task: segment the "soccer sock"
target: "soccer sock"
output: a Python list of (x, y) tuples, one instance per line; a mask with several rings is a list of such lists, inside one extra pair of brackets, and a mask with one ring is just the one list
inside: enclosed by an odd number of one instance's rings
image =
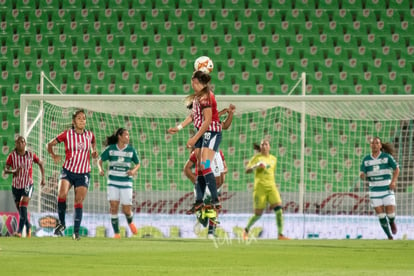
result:
[(386, 214), (384, 213), (380, 213), (382, 214), (378, 214), (380, 224), (382, 228), (386, 234), (388, 238), (392, 238), (392, 237), (389, 227), (388, 222), (386, 216)]
[(203, 175), (198, 175), (197, 177), (196, 186), (195, 184), (196, 192), (196, 202), (202, 202), (203, 200), (205, 190), (206, 186), (206, 183), (204, 178)]
[(278, 230), (278, 235), (283, 235), (283, 229), (284, 225), (283, 214), (282, 207), (280, 206), (278, 206), (274, 208), (274, 210), (276, 217), (276, 223)]
[(120, 233), (119, 226), (119, 220), (118, 215), (111, 215), (111, 223), (115, 234), (119, 234)]
[(218, 197), (216, 182), (215, 177), (210, 167), (207, 169), (203, 170), (203, 173), (202, 171), (205, 181), (205, 182), (210, 191), (212, 200), (212, 203), (217, 203), (219, 202)]
[(125, 214), (126, 219), (128, 224), (132, 223), (133, 219), (133, 214), (132, 211), (130, 215), (127, 215)]
[(67, 225), (65, 224), (65, 220), (66, 206), (66, 198), (59, 198), (58, 196), (58, 213), (60, 224), (62, 224), (63, 226)]
[(79, 203), (74, 205), (75, 210), (74, 227), (74, 233), (75, 233), (79, 234), (80, 227), (82, 219), (83, 211), (83, 204), (81, 203)]
[(245, 230), (249, 231), (250, 229), (256, 221), (257, 221), (262, 217), (260, 216), (259, 216), (255, 214), (249, 219), (249, 220), (247, 225), (245, 229)]
[(389, 223), (390, 224), (394, 223), (395, 219), (395, 213), (390, 213), (392, 214), (387, 214), (388, 219)]
[(23, 229), (24, 225), (25, 226), (27, 219), (27, 207), (28, 203), (26, 202), (20, 202), (19, 207), (19, 214), (20, 218), (19, 219), (19, 224), (18, 233), (22, 233)]
[(27, 214), (27, 217), (25, 225), (26, 225), (26, 233), (29, 233), (29, 231), (31, 227), (31, 226), (29, 218), (29, 214)]
[(209, 220), (208, 229), (208, 234), (214, 234), (215, 232), (216, 225), (212, 222)]

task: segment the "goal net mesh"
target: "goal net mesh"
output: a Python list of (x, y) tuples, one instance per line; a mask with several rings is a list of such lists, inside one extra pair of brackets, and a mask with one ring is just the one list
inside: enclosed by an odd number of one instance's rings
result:
[[(245, 165), (254, 154), (253, 143), (259, 143), (264, 137), (270, 141), (271, 151), (277, 158), (276, 183), (281, 193), (286, 221), (285, 232), (291, 236), (304, 237), (318, 227), (315, 217), (326, 216), (330, 218), (324, 227), (334, 224), (337, 217), (373, 216), (374, 212), (369, 203), (367, 183), (359, 180), (359, 167), (363, 156), (370, 153), (369, 140), (376, 136), (396, 147), (396, 159), (400, 165), (401, 171), (397, 186), (397, 216), (413, 216), (413, 140), (414, 97), (345, 97), (293, 96), (289, 97), (253, 96), (217, 96), (219, 109), (226, 108), (231, 103), (237, 106), (230, 130), (223, 130), (223, 138), (220, 147), (224, 154), (228, 169), (221, 197), (223, 208), (221, 215), (222, 227), (226, 233), (233, 233), (234, 229), (244, 227), (252, 210), (253, 174), (245, 174)], [(184, 96), (174, 96), (54, 95), (39, 97), (26, 95), (22, 123), (27, 136), (28, 147), (38, 154), (45, 162), (47, 185), (42, 189), (37, 186), (29, 209), (35, 212), (56, 214), (57, 183), (62, 164), (54, 164), (45, 147), (46, 143), (71, 126), (71, 113), (78, 108), (86, 109), (87, 116), (87, 128), (95, 133), (99, 154), (104, 148), (103, 141), (119, 127), (124, 127), (130, 131), (131, 143), (137, 150), (142, 165), (134, 181), (133, 208), (137, 225), (145, 225), (153, 229), (163, 225), (169, 230), (160, 230), (163, 236), (169, 236), (173, 225), (178, 228), (182, 236), (191, 231), (196, 218), (184, 214), (193, 202), (193, 184), (183, 175), (183, 167), (191, 152), (184, 145), (195, 131), (189, 126), (175, 135), (168, 134), (166, 130), (182, 121), (189, 114), (184, 103)], [(98, 176), (97, 161), (93, 159), (89, 191), (84, 203), (84, 225), (106, 225), (106, 232), (110, 231), (109, 205), (106, 196), (106, 177)], [(68, 215), (73, 213), (73, 194), (71, 191), (68, 201)], [(64, 145), (57, 144), (54, 150), (64, 158)], [(273, 210), (266, 210), (266, 214), (273, 215)], [(36, 180), (38, 172), (34, 170)], [(190, 225), (187, 230), (183, 225)]]

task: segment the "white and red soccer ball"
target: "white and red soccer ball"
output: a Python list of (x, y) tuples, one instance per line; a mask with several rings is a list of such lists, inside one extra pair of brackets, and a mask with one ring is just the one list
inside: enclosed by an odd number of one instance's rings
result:
[(210, 74), (213, 70), (214, 66), (213, 62), (209, 57), (205, 56), (201, 56), (197, 58), (194, 63), (194, 70), (197, 71), (201, 71), (205, 73)]

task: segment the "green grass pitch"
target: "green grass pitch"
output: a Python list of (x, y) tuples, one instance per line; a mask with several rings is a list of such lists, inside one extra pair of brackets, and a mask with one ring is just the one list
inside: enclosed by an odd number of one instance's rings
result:
[(41, 238), (21, 239), (9, 237), (0, 239), (0, 275), (168, 275), (308, 275), (414, 275), (414, 241), (406, 240), (297, 240), (283, 241), (259, 239), (246, 242), (238, 240), (164, 239), (143, 239), (133, 238), (117, 240), (106, 238), (83, 238), (79, 241), (74, 241), (69, 238)]

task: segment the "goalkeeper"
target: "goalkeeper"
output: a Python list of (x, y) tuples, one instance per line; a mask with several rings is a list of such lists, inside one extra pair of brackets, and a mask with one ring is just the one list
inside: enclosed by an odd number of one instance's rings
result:
[(246, 173), (250, 173), (254, 172), (254, 190), (253, 194), (254, 210), (254, 215), (249, 220), (247, 225), (244, 230), (243, 235), (244, 240), (248, 240), (248, 233), (253, 224), (260, 219), (268, 202), (270, 204), (270, 208), (274, 210), (276, 217), (276, 223), (278, 230), (278, 240), (290, 240), (283, 235), (283, 224), (282, 201), (278, 190), (275, 183), (275, 173), (277, 161), (276, 157), (270, 154), (270, 145), (269, 141), (265, 139), (261, 141), (260, 146), (254, 145), (255, 149), (261, 151), (254, 155), (247, 164)]

